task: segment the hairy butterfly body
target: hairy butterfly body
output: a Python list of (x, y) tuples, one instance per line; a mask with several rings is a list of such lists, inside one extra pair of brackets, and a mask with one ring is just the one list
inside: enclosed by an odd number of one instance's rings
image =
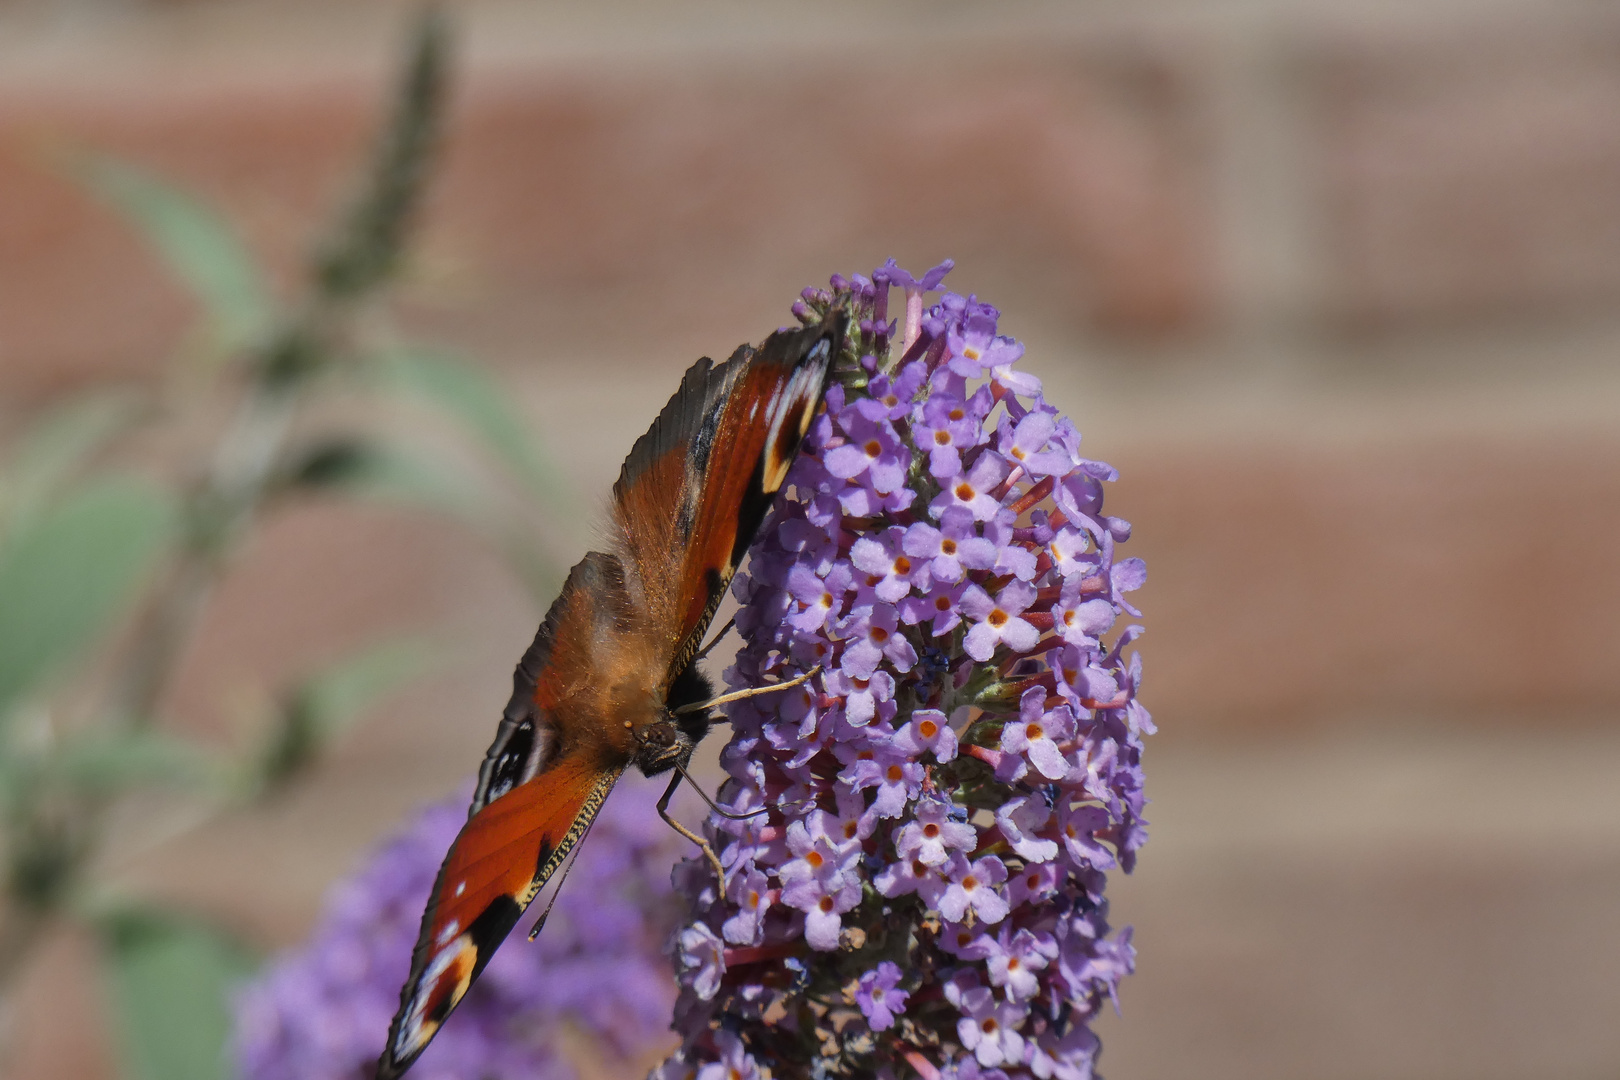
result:
[(723, 364), (698, 360), (648, 432), (636, 442), (613, 489), (613, 553), (590, 552), (575, 566), (514, 673), (514, 691), (480, 772), (467, 823), (448, 853), (426, 909), (409, 976), (377, 1070), (379, 1080), (397, 1078), (422, 1052), (532, 901), (584, 835), (619, 776), (632, 765), (651, 776), (684, 765), (712, 722), (706, 710), (679, 710), (711, 699), (711, 685), (693, 666), (701, 637), (790, 467), (825, 392), (844, 339), (844, 315), (835, 311), (823, 323), (796, 331), (778, 331), (757, 348), (742, 346)]

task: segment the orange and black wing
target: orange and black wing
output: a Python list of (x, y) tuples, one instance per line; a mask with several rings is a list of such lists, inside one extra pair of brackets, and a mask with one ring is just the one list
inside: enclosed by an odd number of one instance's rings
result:
[(622, 570), (614, 557), (593, 553), (575, 567), (514, 675), (514, 693), (481, 770), (469, 819), (446, 856), (425, 912), (409, 976), (376, 1073), (380, 1080), (399, 1076), (421, 1053), (535, 897), (582, 837), (628, 762), (628, 753), (603, 715), (604, 704), (595, 673), (613, 651), (621, 651), (628, 618)]
[(649, 650), (667, 660), (669, 680), (683, 671), (779, 489), (825, 394), (833, 364), (841, 352), (846, 316), (837, 310), (820, 324), (795, 331), (777, 331), (756, 349), (745, 345), (717, 367), (705, 358), (688, 370), (680, 387), (651, 428), (633, 447), (613, 491), (619, 553), (627, 568), (627, 585), (645, 612), (643, 631), (655, 639)]

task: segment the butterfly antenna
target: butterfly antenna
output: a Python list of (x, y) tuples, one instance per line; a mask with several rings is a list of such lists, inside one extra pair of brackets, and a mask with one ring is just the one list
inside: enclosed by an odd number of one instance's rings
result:
[(585, 831), (576, 845), (545, 909), (529, 933), (527, 939), (531, 942), (537, 938), (543, 929), (567, 879), (579, 860), (580, 852), (597, 819), (593, 816)]
[(733, 617), (719, 630), (706, 646), (701, 649), (693, 658), (693, 663), (706, 657), (735, 625), (735, 617)]
[(693, 832), (671, 817), (668, 811), (669, 804), (682, 779), (686, 777), (685, 769), (677, 766), (678, 770), (672, 777), (671, 781), (657, 805), (658, 814), (669, 826), (699, 847), (708, 859), (715, 870), (721, 893), (725, 890), (725, 875), (723, 867), (717, 855), (707, 840)]
[(720, 807), (687, 772), (681, 764), (677, 762), (674, 767), (705, 802), (716, 815), (732, 820), (747, 820), (769, 811), (769, 807), (762, 807), (754, 811), (746, 813), (739, 813), (725, 810)]
[(803, 684), (818, 673), (822, 667), (818, 664), (807, 672), (792, 679), (764, 686), (744, 689), (727, 693), (703, 702), (683, 705), (671, 711), (676, 715), (679, 715), (702, 710), (741, 699), (791, 688)]

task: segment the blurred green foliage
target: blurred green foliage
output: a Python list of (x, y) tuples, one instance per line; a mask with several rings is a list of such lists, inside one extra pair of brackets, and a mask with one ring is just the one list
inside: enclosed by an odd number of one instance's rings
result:
[(148, 580), (175, 532), (176, 508), (171, 495), (156, 484), (134, 476), (97, 476), (13, 525), (0, 552), (0, 718), (21, 695), (31, 690), (82, 649), (99, 630), (133, 600), (139, 586)]
[[(432, 666), (423, 640), (402, 637), (376, 642), (281, 689), (252, 745), (226, 753), (165, 732), (162, 713), (169, 678), (233, 553), (270, 507), (313, 494), (384, 498), (456, 517), (504, 552), (542, 601), (556, 588), (556, 572), (541, 544), (492, 491), (513, 491), (527, 507), (557, 506), (562, 487), (503, 389), (479, 368), (440, 350), (365, 331), (386, 313), (387, 289), (399, 270), (437, 140), (449, 57), (445, 21), (430, 11), (414, 27), (392, 109), (354, 199), (310, 257), (303, 294), (279, 303), (249, 251), (225, 219), (190, 194), (127, 162), (83, 151), (67, 158), (65, 169), (130, 222), (199, 302), (212, 391), (232, 399), (230, 424), (175, 480), (110, 467), (118, 443), (165, 415), (140, 393), (86, 392), (38, 419), (0, 458), (0, 839), (4, 846), (4, 891), (0, 898), (0, 995), (10, 991), (20, 964), (53, 921), (80, 920), (102, 941), (126, 1074), (134, 1080), (216, 1080), (227, 1075), (228, 991), (252, 967), (248, 950), (222, 930), (179, 911), (159, 911), (107, 894), (93, 878), (94, 860), (122, 796), (151, 789), (185, 793), (206, 811), (243, 810), (318, 766), (326, 749), (373, 703)], [(377, 395), (435, 410), (472, 453), (448, 455), (361, 427), (302, 435), (294, 418), (314, 400), (332, 393)]]
[(252, 961), (240, 945), (214, 929), (166, 913), (132, 908), (103, 918), (100, 927), (127, 1075), (133, 1080), (218, 1080), (230, 1073), (226, 1052), (231, 1026), (229, 996), (233, 987), (252, 971)]

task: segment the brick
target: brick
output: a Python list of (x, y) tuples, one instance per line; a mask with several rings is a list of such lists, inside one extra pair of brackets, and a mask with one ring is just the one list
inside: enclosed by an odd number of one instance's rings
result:
[(1212, 439), (1199, 445), (1138, 445), (1112, 457), (1124, 474), (1113, 505), (1137, 527), (1131, 546), (1149, 562), (1150, 579), (1141, 601), (1150, 617), (1145, 700), (1168, 725), (1204, 733), (1253, 727), (1306, 727), (1392, 716), (1472, 722), (1527, 715), (1550, 724), (1610, 714), (1620, 706), (1620, 575), (1610, 539), (1620, 531), (1620, 439), (1578, 426), (1566, 432), (1485, 430), (1378, 438)]
[(1620, 131), (1612, 121), (1620, 111), (1620, 20), (1594, 11), (1583, 19), (1515, 19), (1492, 28), (1458, 27), (1449, 19), (1442, 30), (1369, 30), (1323, 41), (1303, 64), (1318, 110), (1316, 179), (1322, 192), (1330, 314), (1356, 324), (1386, 326), (1403, 322), (1539, 316), (1554, 312), (1608, 309), (1620, 293)]

